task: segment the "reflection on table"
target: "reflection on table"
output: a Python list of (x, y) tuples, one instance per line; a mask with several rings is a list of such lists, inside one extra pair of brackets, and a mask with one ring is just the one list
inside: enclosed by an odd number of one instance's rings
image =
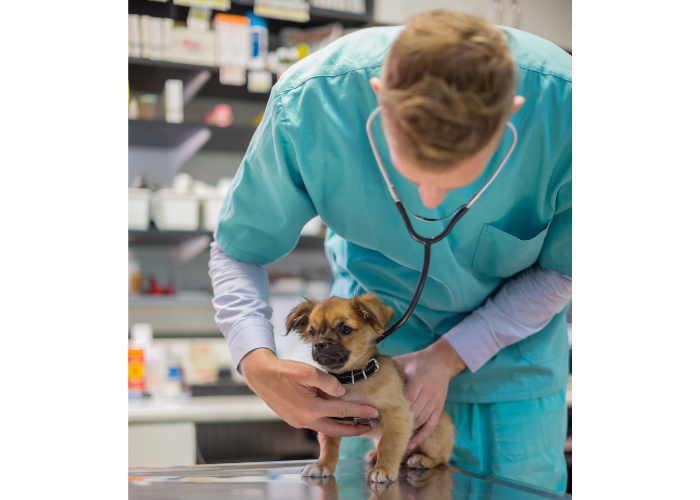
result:
[(427, 470), (415, 470), (401, 469), (398, 482), (387, 484), (377, 484), (366, 481), (365, 474), (370, 466), (361, 461), (341, 461), (334, 476), (326, 478), (300, 477), (301, 468), (312, 461), (251, 463), (162, 468), (129, 468), (129, 498), (133, 500), (181, 500), (193, 498), (215, 500), (223, 499), (294, 500), (424, 500), (446, 500), (454, 498), (474, 500), (526, 500), (571, 498), (567, 495), (499, 477), (487, 476), (476, 471), (466, 470), (445, 466)]

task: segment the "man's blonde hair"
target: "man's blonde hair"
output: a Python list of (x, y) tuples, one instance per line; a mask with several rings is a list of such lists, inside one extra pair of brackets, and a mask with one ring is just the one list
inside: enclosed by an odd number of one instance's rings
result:
[(516, 85), (515, 67), (503, 32), (490, 22), (464, 14), (439, 10), (419, 14), (411, 17), (391, 48), (385, 62), (382, 74), (382, 86), (379, 96), (385, 122), (400, 148), (399, 154), (418, 168), (433, 171), (447, 171), (459, 161), (471, 156), (483, 148), (497, 133), (502, 131), (512, 111)]

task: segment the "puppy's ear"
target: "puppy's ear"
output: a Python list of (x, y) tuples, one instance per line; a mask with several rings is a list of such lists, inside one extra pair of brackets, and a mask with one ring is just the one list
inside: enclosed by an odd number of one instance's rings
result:
[(392, 308), (383, 303), (374, 293), (367, 293), (356, 297), (351, 300), (352, 305), (357, 314), (368, 324), (377, 330), (383, 331), (388, 327), (394, 316), (394, 312)]
[(315, 300), (304, 299), (306, 300), (300, 304), (290, 312), (286, 319), (286, 331), (285, 335), (288, 335), (293, 329), (299, 333), (302, 333), (308, 325), (310, 313), (319, 302)]

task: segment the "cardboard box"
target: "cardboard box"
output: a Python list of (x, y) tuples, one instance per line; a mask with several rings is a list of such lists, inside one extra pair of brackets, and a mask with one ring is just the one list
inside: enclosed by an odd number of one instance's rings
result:
[(173, 27), (171, 34), (171, 42), (169, 59), (174, 62), (189, 64), (208, 66), (216, 66), (215, 34), (213, 30), (201, 31), (197, 31), (182, 27)]

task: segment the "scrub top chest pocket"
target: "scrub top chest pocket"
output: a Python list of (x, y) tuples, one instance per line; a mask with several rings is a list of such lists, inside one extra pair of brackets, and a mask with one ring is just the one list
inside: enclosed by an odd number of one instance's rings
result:
[(537, 261), (550, 225), (551, 218), (543, 229), (531, 239), (523, 240), (501, 230), (490, 224), (484, 224), (477, 243), (472, 262), (472, 269), (479, 274), (490, 277), (508, 278), (529, 267)]

